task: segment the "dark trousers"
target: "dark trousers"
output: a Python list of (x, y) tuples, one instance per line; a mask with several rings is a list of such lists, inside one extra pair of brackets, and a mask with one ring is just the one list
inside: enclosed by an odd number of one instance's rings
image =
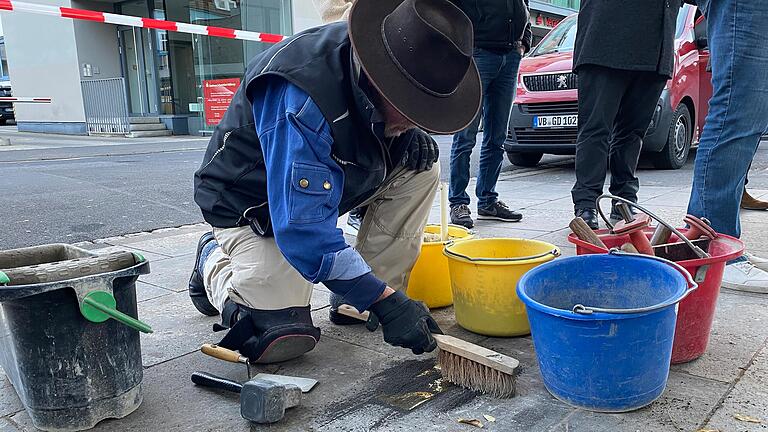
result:
[(635, 174), (643, 139), (667, 78), (652, 72), (643, 72), (620, 70), (600, 66), (586, 65), (578, 69), (579, 102), (578, 117), (578, 135), (576, 147), (576, 182), (571, 192), (575, 209), (594, 208), (597, 197), (602, 193), (608, 167), (611, 173), (610, 193), (636, 203), (640, 183)]

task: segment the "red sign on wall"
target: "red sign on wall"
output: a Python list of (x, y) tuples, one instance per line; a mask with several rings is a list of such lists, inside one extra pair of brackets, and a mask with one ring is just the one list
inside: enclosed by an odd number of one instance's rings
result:
[(233, 78), (229, 79), (203, 80), (203, 87), (204, 103), (206, 124), (211, 126), (216, 125), (220, 122), (229, 106), (232, 99), (240, 84), (240, 78)]

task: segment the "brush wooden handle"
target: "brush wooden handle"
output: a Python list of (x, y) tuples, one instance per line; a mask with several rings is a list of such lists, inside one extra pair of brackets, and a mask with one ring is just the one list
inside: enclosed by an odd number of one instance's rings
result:
[(449, 352), (506, 374), (513, 375), (519, 365), (519, 361), (513, 358), (486, 348), (457, 338), (449, 335), (433, 334), (433, 336), (436, 340), (440, 349), (444, 351)]
[(234, 351), (212, 344), (203, 344), (200, 349), (202, 353), (218, 359), (235, 363), (248, 363), (248, 358), (245, 357)]
[[(449, 352), (477, 363), (510, 375), (514, 374), (515, 369), (519, 366), (519, 361), (513, 358), (475, 344), (447, 335), (433, 334), (439, 348), (444, 351)], [(347, 316), (363, 320), (367, 320), (369, 314), (368, 310), (360, 314), (354, 307), (347, 305), (340, 305), (337, 312)]]
[(608, 249), (604, 242), (602, 241), (586, 223), (581, 217), (577, 217), (570, 222), (569, 226), (572, 231), (579, 239), (587, 242), (596, 246), (603, 248), (607, 250)]

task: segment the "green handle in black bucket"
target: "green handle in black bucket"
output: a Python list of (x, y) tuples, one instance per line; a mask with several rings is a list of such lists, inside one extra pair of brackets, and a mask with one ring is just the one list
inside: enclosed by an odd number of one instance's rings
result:
[(92, 322), (99, 323), (103, 322), (111, 318), (127, 326), (144, 333), (153, 333), (152, 328), (147, 324), (141, 321), (121, 312), (116, 309), (116, 301), (114, 297), (111, 293), (104, 291), (95, 291), (86, 295), (79, 307), (83, 316), (88, 320)]

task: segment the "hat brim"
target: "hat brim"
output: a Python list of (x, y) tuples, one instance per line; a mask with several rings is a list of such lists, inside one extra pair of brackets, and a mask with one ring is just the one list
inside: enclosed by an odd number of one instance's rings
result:
[(454, 93), (446, 97), (435, 96), (422, 90), (407, 78), (389, 56), (381, 35), (381, 25), (385, 17), (390, 14), (403, 0), (359, 0), (353, 5), (349, 19), (349, 33), (353, 48), (363, 69), (379, 92), (401, 113), (416, 125), (427, 131), (440, 134), (448, 134), (462, 130), (472, 122), (480, 109), (481, 97), (481, 85), (479, 75), (474, 60)]

